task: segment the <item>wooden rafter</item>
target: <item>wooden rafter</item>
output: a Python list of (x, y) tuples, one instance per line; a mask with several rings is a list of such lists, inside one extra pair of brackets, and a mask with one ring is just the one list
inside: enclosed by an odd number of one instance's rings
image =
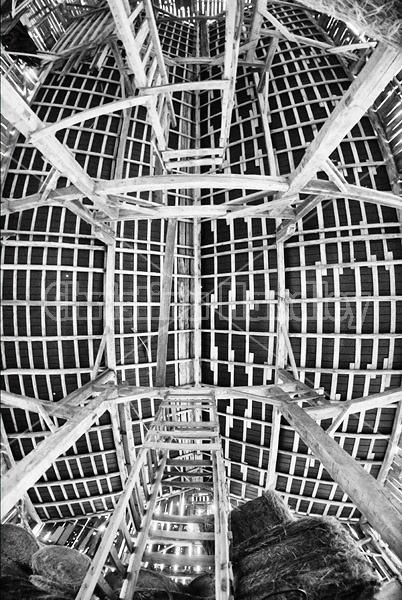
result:
[(304, 187), (315, 175), (322, 165), (356, 123), (361, 119), (374, 102), (380, 93), (394, 76), (402, 69), (402, 54), (397, 50), (384, 44), (379, 44), (367, 64), (362, 70), (336, 106), (330, 117), (324, 124), (317, 135), (311, 143), (296, 170), (290, 177), (288, 195), (293, 195), (301, 191)]
[[(68, 179), (87, 197), (93, 202), (96, 209), (102, 211), (108, 217), (116, 216), (115, 211), (108, 206), (105, 199), (97, 194), (94, 188), (96, 184), (80, 166), (68, 149), (59, 142), (55, 136), (48, 136), (41, 140), (37, 140), (36, 147), (51, 164), (63, 175)], [(1, 91), (2, 96), (2, 113), (7, 119), (11, 123), (28, 139), (31, 135), (45, 127), (44, 123), (42, 122), (18, 93), (7, 80), (4, 80)]]
[(71, 446), (90, 426), (105, 410), (105, 401), (111, 393), (107, 391), (93, 399), (84, 407), (77, 411), (76, 415), (56, 431), (52, 433), (31, 452), (18, 463), (3, 477), (1, 506), (2, 516), (8, 514), (12, 507), (43, 474), (61, 454)]
[(402, 558), (402, 539), (400, 535), (402, 528), (402, 516), (389, 501), (380, 484), (366, 471), (359, 465), (357, 461), (344, 450), (329, 436), (314, 421), (297, 403), (284, 401), (282, 407), (282, 413), (298, 434), (311, 450), (316, 459), (320, 461), (331, 476), (350, 497), (354, 503), (395, 553), (398, 557)]

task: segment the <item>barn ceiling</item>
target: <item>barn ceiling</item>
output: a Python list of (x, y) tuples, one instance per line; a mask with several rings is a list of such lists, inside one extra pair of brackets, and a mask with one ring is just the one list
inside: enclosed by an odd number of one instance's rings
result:
[(130, 394), (130, 400), (100, 414), (28, 490), (30, 507), (42, 520), (55, 522), (112, 513), (123, 488), (128, 465), (141, 445), (167, 387), (204, 386), (216, 397), (230, 497), (233, 504), (259, 496), (268, 486), (277, 489), (296, 513), (334, 515), (346, 521), (357, 521), (360, 511), (280, 412), (280, 393), (303, 394), (307, 410), (362, 467), (386, 486), (394, 504), (400, 506), (401, 492), (390, 480), (390, 467), (400, 451), (402, 363), (402, 260), (400, 187), (402, 162), (401, 52), (352, 32), (344, 24), (290, 2), (158, 2), (65, 3), (36, 0), (18, 11), (36, 46), (42, 67), (26, 66), (10, 48), (3, 55), (2, 126), (4, 130), (2, 265), (2, 427), (10, 465), (33, 452), (108, 383)]

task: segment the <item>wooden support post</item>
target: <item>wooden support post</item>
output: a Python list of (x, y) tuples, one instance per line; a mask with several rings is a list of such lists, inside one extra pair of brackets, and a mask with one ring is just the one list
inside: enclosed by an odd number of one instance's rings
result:
[(398, 448), (399, 441), (401, 437), (402, 433), (402, 401), (397, 406), (394, 418), (394, 422), (390, 439), (388, 443), (387, 449), (378, 477), (379, 482), (384, 485), (391, 467)]
[(168, 221), (162, 279), (160, 290), (160, 306), (158, 336), (157, 358), (156, 375), (156, 386), (161, 387), (165, 385), (166, 379), (166, 365), (167, 357), (168, 335), (170, 320), (170, 313), (173, 273), (176, 242), (177, 220), (173, 219)]
[(342, 448), (318, 426), (310, 416), (296, 403), (283, 401), (281, 412), (311, 450), (316, 459), (320, 460), (322, 464), (334, 480), (351, 499), (373, 527), (399, 558), (402, 558), (402, 515), (391, 503), (380, 484), (366, 471)]
[(284, 368), (286, 361), (286, 344), (282, 329), (287, 329), (287, 311), (285, 297), (286, 293), (285, 274), (285, 267), (284, 244), (278, 241), (276, 245), (277, 259), (277, 316), (276, 329), (277, 337), (275, 357), (276, 372), (275, 373), (275, 382), (278, 382), (279, 372), (279, 368)]
[(265, 489), (275, 489), (277, 475), (276, 472), (276, 466), (278, 455), (279, 441), (281, 417), (280, 411), (275, 405), (272, 409), (272, 418), (271, 429), (267, 475)]
[[(2, 417), (0, 415), (1, 435), (1, 445), (2, 451), (7, 456), (6, 463), (8, 468), (14, 468), (16, 464), (10, 445), (4, 425)], [(38, 524), (42, 524), (42, 521), (39, 516), (34, 505), (33, 504), (27, 493), (23, 493), (22, 500), (26, 507), (27, 512), (32, 519)], [(2, 471), (2, 480), (5, 474)]]
[(106, 250), (105, 265), (104, 294), (104, 320), (106, 340), (106, 362), (108, 369), (114, 373), (114, 377), (116, 380), (116, 362), (115, 339), (115, 271), (116, 243), (109, 245)]
[[(101, 341), (92, 370), (91, 375), (91, 380), (93, 380), (97, 377), (100, 365), (102, 359), (106, 344), (108, 335), (108, 327), (106, 326), (104, 330), (104, 332)], [(106, 309), (106, 304), (105, 306), (105, 311)]]
[(79, 410), (74, 417), (56, 431), (47, 436), (39, 445), (19, 462), (7, 473), (2, 478), (2, 489), (1, 510), (3, 517), (11, 510), (14, 505), (38, 480), (60, 455), (72, 446), (77, 439), (86, 432), (93, 422), (99, 418), (105, 409), (105, 401), (111, 393), (107, 391), (93, 399), (84, 407)]
[(260, 38), (260, 32), (263, 21), (263, 17), (262, 12), (266, 8), (267, 4), (267, 0), (257, 0), (255, 3), (252, 20), (251, 28), (250, 32), (249, 39), (250, 46), (248, 50), (246, 60), (253, 63), (255, 52), (256, 47)]

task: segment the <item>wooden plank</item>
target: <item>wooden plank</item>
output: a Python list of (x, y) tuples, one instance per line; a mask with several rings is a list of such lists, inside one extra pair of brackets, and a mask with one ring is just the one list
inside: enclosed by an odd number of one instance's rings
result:
[(364, 115), (374, 102), (380, 93), (394, 76), (402, 69), (402, 53), (393, 47), (380, 43), (375, 50), (366, 65), (358, 75), (337, 105), (329, 118), (324, 124), (317, 135), (311, 143), (297, 168), (290, 178), (289, 196), (299, 192), (314, 176), (321, 166), (341, 142), (345, 136)]
[(255, 55), (255, 49), (260, 39), (260, 32), (263, 21), (263, 17), (262, 12), (266, 8), (267, 4), (267, 0), (257, 0), (254, 5), (252, 20), (250, 31), (249, 40), (249, 47), (247, 53), (247, 61), (253, 62)]
[(203, 80), (199, 81), (182, 82), (173, 84), (156, 86), (143, 88), (140, 91), (140, 95), (149, 95), (170, 94), (178, 92), (188, 92), (214, 90), (222, 90), (228, 87), (229, 82), (224, 80)]
[(88, 383), (74, 391), (69, 394), (57, 403), (58, 408), (63, 410), (67, 409), (67, 410), (71, 407), (76, 407), (87, 400), (94, 392), (96, 387), (97, 388), (108, 382), (113, 377), (113, 373), (111, 370), (107, 369), (99, 375), (93, 381), (89, 381)]
[[(70, 151), (57, 140), (55, 136), (47, 136), (43, 139), (37, 140), (35, 146), (50, 163), (63, 175), (70, 181), (87, 197), (94, 203), (95, 207), (103, 212), (109, 217), (116, 216), (116, 212), (108, 207), (105, 198), (98, 195), (94, 188), (96, 183), (79, 165)], [(22, 133), (27, 139), (34, 133), (44, 128), (44, 124), (7, 80), (5, 79), (2, 84), (1, 91), (2, 106), (1, 110), (6, 119)]]
[(166, 366), (167, 356), (168, 336), (170, 321), (170, 313), (172, 286), (175, 254), (177, 227), (177, 220), (173, 219), (168, 221), (166, 238), (166, 242), (160, 295), (160, 307), (158, 332), (157, 360), (155, 385), (158, 387), (164, 386), (166, 381)]
[(277, 242), (276, 246), (277, 266), (277, 298), (276, 323), (276, 328), (277, 338), (275, 354), (275, 363), (276, 367), (275, 376), (275, 383), (278, 382), (279, 373), (278, 369), (284, 368), (286, 361), (286, 355), (287, 355), (285, 339), (283, 333), (283, 329), (287, 329), (288, 325), (287, 318), (286, 295), (285, 272), (285, 265), (284, 244), (281, 242)]
[(38, 446), (20, 461), (7, 473), (3, 476), (2, 483), (1, 511), (4, 517), (11, 510), (13, 506), (36, 482), (62, 453), (71, 447), (77, 439), (87, 431), (94, 421), (100, 417), (105, 410), (105, 401), (111, 392), (106, 392), (93, 399), (84, 407), (77, 411), (76, 415), (56, 431), (47, 436)]
[(388, 206), (397, 210), (401, 210), (402, 206), (402, 199), (397, 195), (390, 192), (381, 191), (350, 184), (345, 185), (345, 191), (341, 193), (333, 182), (321, 180), (312, 179), (304, 187), (303, 192), (314, 195), (321, 194), (329, 198), (345, 198)]
[[(105, 327), (103, 335), (101, 341), (92, 370), (91, 375), (91, 380), (93, 380), (97, 377), (101, 361), (102, 360), (104, 351), (106, 344), (108, 332), (108, 327)], [(106, 305), (105, 310), (107, 313), (106, 309)]]
[[(162, 541), (158, 543), (164, 543), (175, 540), (180, 541), (185, 541), (189, 542), (194, 541), (201, 541), (214, 540), (214, 533), (207, 533), (195, 531), (183, 531), (163, 530), (155, 529), (149, 534), (149, 538), (155, 542), (157, 539)], [(187, 519), (186, 523), (191, 522), (188, 520), (192, 517), (184, 517)]]
[(389, 501), (387, 496), (380, 484), (366, 471), (342, 448), (317, 425), (314, 421), (298, 404), (284, 401), (282, 407), (283, 415), (311, 450), (316, 459), (320, 461), (331, 476), (350, 497), (357, 507), (399, 558), (402, 558), (402, 538), (400, 534), (402, 530), (402, 516)]

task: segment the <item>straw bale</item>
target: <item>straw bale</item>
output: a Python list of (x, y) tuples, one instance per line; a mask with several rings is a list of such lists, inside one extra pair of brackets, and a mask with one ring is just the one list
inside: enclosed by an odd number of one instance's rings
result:
[(32, 567), (34, 574), (46, 578), (52, 584), (58, 585), (67, 591), (72, 590), (77, 590), (80, 586), (91, 563), (89, 558), (76, 550), (61, 546), (51, 545), (41, 549), (32, 556)]
[(26, 566), (30, 565), (33, 554), (39, 550), (39, 544), (33, 535), (25, 529), (19, 526), (11, 524), (2, 524), (0, 532), (1, 542), (1, 558), (3, 562), (5, 556), (20, 565)]
[(335, 518), (307, 517), (285, 524), (276, 526), (257, 535), (237, 546), (233, 552), (232, 559), (235, 576), (236, 598), (240, 600), (262, 600), (268, 593), (288, 588), (301, 588), (307, 591), (309, 600), (366, 600), (373, 598), (378, 588), (378, 579), (372, 568), (351, 537)]
[(28, 578), (30, 570), (26, 567), (22, 566), (18, 563), (11, 559), (6, 555), (2, 553), (1, 560), (1, 577), (10, 576), (17, 578)]
[(300, 3), (313, 9), (330, 15), (332, 17), (353, 25), (358, 30), (377, 40), (400, 47), (402, 46), (402, 4), (401, 0), (299, 0)]
[(273, 491), (266, 491), (263, 495), (242, 505), (242, 506), (231, 511), (231, 529), (233, 537), (233, 545), (236, 546), (242, 542), (264, 530), (268, 529), (276, 525), (293, 521), (294, 517), (287, 506), (279, 495)]

